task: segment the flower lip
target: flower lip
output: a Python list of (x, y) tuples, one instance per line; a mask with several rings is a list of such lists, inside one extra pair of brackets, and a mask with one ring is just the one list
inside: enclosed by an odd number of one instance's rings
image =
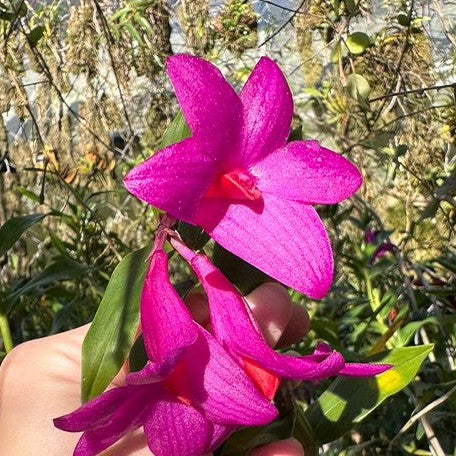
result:
[(163, 382), (163, 386), (171, 393), (181, 402), (185, 405), (190, 406), (192, 405), (191, 394), (191, 389), (188, 383), (187, 378), (188, 374), (187, 369), (188, 369), (187, 365), (185, 361), (177, 364), (173, 372)]
[(233, 171), (222, 174), (216, 179), (206, 195), (209, 198), (215, 198), (239, 200), (246, 200), (253, 201), (260, 200), (263, 196), (257, 186), (256, 178), (248, 172), (241, 169), (238, 169)]

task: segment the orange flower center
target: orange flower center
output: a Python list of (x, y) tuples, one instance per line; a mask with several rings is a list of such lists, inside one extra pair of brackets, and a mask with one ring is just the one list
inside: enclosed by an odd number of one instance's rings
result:
[(191, 406), (190, 391), (188, 380), (188, 370), (187, 366), (185, 362), (181, 361), (182, 362), (178, 362), (175, 368), (171, 374), (163, 381), (163, 386), (171, 393), (180, 401), (187, 406)]
[(256, 186), (256, 181), (254, 177), (246, 171), (240, 170), (236, 170), (231, 172), (220, 175), (209, 190), (206, 196), (215, 198), (248, 200), (252, 201), (261, 199), (261, 192)]
[(262, 367), (252, 360), (243, 357), (244, 365), (244, 369), (247, 374), (258, 388), (268, 400), (272, 400), (274, 397), (280, 385), (280, 378), (271, 372)]

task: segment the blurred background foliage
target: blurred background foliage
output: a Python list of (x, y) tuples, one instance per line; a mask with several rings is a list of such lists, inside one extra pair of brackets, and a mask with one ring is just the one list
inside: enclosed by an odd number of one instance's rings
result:
[[(179, 109), (165, 72), (166, 56), (183, 51), (206, 57), (219, 66), (237, 89), (242, 86), (260, 55), (269, 55), (281, 65), (294, 92), (296, 109), (291, 139), (317, 139), (325, 146), (345, 154), (361, 168), (365, 185), (351, 201), (319, 209), (331, 236), (336, 257), (336, 278), (331, 294), (321, 302), (312, 302), (294, 292), (293, 298), (307, 307), (313, 320), (309, 339), (292, 348), (303, 353), (321, 337), (345, 354), (365, 357), (391, 348), (433, 343), (434, 347), (414, 381), (341, 438), (320, 447), (320, 455), (385, 454), (456, 455), (456, 386), (456, 248), (454, 230), (456, 215), (456, 2), (439, 0), (303, 0), (225, 0), (131, 0), (55, 0), (51, 1), (1, 0), (0, 5), (0, 220), (0, 325), (11, 332), (11, 341), (3, 340), (2, 358), (13, 344), (78, 326), (92, 319), (114, 267), (127, 253), (150, 243), (157, 223), (157, 213), (129, 196), (122, 186), (122, 175), (157, 149), (162, 135)], [(213, 258), (244, 293), (267, 279), (216, 247)], [(326, 384), (282, 388), (307, 407), (323, 391)], [(178, 281), (189, 273), (177, 261), (173, 270)]]

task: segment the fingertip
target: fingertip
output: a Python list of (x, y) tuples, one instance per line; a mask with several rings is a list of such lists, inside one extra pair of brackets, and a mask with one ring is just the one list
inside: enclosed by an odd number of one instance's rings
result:
[(284, 440), (278, 441), (261, 447), (256, 449), (251, 452), (251, 456), (306, 456), (303, 448), (299, 441), (293, 438)]
[(292, 301), (288, 293), (284, 287), (277, 283), (269, 282), (260, 286), (247, 296), (246, 299), (269, 345), (275, 346), (281, 337), (292, 316)]

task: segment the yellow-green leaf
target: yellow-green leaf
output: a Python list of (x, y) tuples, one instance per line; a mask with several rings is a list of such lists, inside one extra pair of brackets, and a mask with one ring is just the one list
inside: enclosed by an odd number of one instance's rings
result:
[(363, 101), (367, 99), (371, 90), (368, 81), (362, 76), (358, 74), (352, 73), (347, 78), (347, 90), (349, 95), (353, 98), (359, 101)]
[(298, 407), (297, 419), (295, 436), (300, 439), (305, 446), (310, 447), (330, 442), (340, 437), (350, 430), (354, 423), (360, 422), (386, 399), (406, 387), (415, 377), (422, 363), (433, 348), (433, 345), (398, 348), (375, 356), (366, 361), (389, 364), (393, 365), (393, 368), (375, 377), (365, 378), (338, 377), (330, 386), (307, 410)]
[(363, 53), (370, 45), (370, 40), (368, 35), (362, 32), (355, 32), (347, 37), (346, 42), (347, 47), (349, 51), (353, 54), (358, 55)]

